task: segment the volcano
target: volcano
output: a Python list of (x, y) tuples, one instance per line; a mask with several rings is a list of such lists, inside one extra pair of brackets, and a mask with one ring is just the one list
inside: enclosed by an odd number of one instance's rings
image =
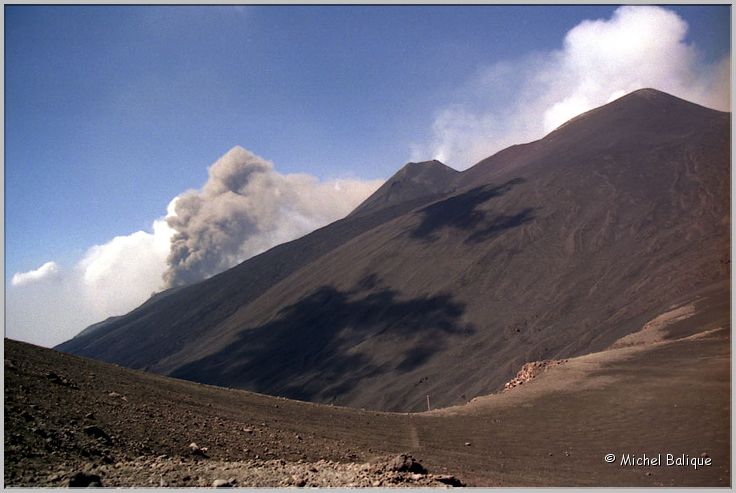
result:
[(703, 321), (656, 332), (658, 338), (686, 337), (727, 315), (730, 292), (730, 114), (709, 109), (652, 89), (642, 89), (574, 118), (540, 140), (507, 148), (459, 173), (436, 161), (407, 164), (348, 216), (299, 239), (278, 246), (205, 281), (159, 293), (128, 314), (98, 323), (56, 348), (62, 351), (187, 380), (308, 401), (384, 411), (413, 411), (457, 405), (504, 388), (527, 362), (567, 359), (630, 343), (649, 321), (678, 307), (693, 306), (686, 316)]

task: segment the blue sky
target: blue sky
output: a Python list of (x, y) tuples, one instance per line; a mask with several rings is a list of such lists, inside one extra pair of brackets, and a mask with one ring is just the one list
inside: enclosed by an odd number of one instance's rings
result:
[[(70, 269), (94, 245), (102, 245), (116, 236), (151, 230), (152, 221), (165, 215), (168, 202), (186, 190), (199, 188), (207, 179), (207, 167), (236, 144), (274, 163), (279, 174), (306, 173), (320, 180), (348, 179), (367, 180), (385, 179), (410, 159), (447, 156), (451, 165), (465, 168), (494, 148), (456, 139), (456, 132), (479, 138), (502, 118), (510, 96), (519, 88), (528, 87), (534, 75), (529, 67), (543, 66), (545, 74), (555, 73), (555, 64), (565, 64), (565, 35), (586, 20), (611, 19), (616, 6), (503, 7), (499, 6), (437, 6), (333, 7), (293, 6), (249, 7), (5, 6), (5, 190), (6, 286), (14, 273), (32, 270), (51, 260)], [(710, 7), (674, 6), (666, 8), (689, 26), (673, 51), (686, 46), (698, 55), (687, 69), (696, 73), (730, 56), (730, 6)], [(497, 145), (541, 134), (517, 132), (497, 141)], [(686, 95), (703, 93), (676, 80), (671, 86)], [(570, 100), (564, 100), (563, 117), (575, 111)], [(581, 108), (602, 103), (588, 94)], [(463, 146), (475, 151), (463, 154), (456, 149)], [(505, 83), (497, 80), (506, 69)]]

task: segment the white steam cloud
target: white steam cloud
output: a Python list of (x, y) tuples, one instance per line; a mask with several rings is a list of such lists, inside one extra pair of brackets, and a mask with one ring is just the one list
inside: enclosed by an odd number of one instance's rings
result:
[(88, 304), (95, 312), (105, 316), (127, 312), (145, 301), (154, 292), (162, 289), (162, 277), (173, 231), (169, 227), (164, 219), (154, 220), (152, 233), (139, 231), (126, 236), (118, 236), (103, 245), (95, 245), (89, 249), (77, 267), (83, 294)]
[(151, 294), (168, 286), (194, 282), (215, 274), (275, 245), (298, 237), (346, 215), (381, 185), (381, 181), (338, 180), (322, 181), (305, 174), (281, 175), (274, 170), (272, 164), (239, 147), (235, 147), (210, 167), (208, 180), (200, 191), (187, 191), (174, 198), (167, 207), (167, 216), (153, 221), (151, 231), (138, 231), (89, 248), (73, 268), (63, 270), (54, 262), (48, 262), (36, 270), (15, 274), (11, 280), (12, 289), (7, 290), (6, 337), (51, 347), (71, 338), (84, 328), (112, 316), (125, 314), (145, 301)]
[(61, 270), (55, 262), (49, 262), (35, 271), (13, 275), (12, 288), (7, 291), (6, 323), (6, 335), (11, 338), (48, 346), (53, 346), (73, 336), (85, 327), (113, 315), (118, 315), (133, 309), (162, 287), (161, 277), (165, 269), (165, 261), (169, 251), (170, 239), (173, 232), (162, 218), (153, 223), (153, 232), (139, 231), (126, 236), (119, 236), (102, 245), (95, 245), (88, 249), (81, 260), (70, 270)]
[(168, 259), (169, 267), (163, 277), (168, 286), (188, 284), (211, 276), (276, 245), (296, 238), (345, 216), (381, 185), (382, 181), (343, 180), (321, 182), (312, 176), (304, 174), (283, 175), (276, 172), (271, 163), (240, 147), (234, 147), (209, 168), (209, 178), (201, 190), (185, 192), (178, 197), (173, 208), (175, 214), (167, 218), (169, 226), (175, 230)]
[(540, 138), (574, 116), (641, 88), (652, 87), (711, 108), (730, 112), (730, 56), (711, 64), (705, 62), (695, 46), (684, 42), (689, 25), (673, 11), (654, 6), (625, 6), (617, 9), (610, 19), (583, 21), (567, 33), (561, 50), (531, 55), (523, 59), (496, 64), (483, 70), (459, 92), (455, 103), (437, 111), (433, 125), (431, 142), (412, 147), (412, 160), (426, 159), (428, 155), (459, 169), (464, 169), (506, 147)]
[(58, 266), (53, 260), (45, 263), (40, 267), (38, 269), (26, 272), (14, 274), (10, 283), (14, 286), (20, 286), (26, 284), (30, 284), (45, 279), (51, 278), (57, 276), (59, 272)]

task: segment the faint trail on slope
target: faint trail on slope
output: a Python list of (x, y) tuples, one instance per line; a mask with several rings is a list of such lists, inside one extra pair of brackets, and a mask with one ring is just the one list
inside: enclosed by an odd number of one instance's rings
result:
[(420, 444), (418, 432), (416, 427), (414, 423), (410, 420), (409, 425), (409, 432), (411, 448), (417, 451), (420, 447)]

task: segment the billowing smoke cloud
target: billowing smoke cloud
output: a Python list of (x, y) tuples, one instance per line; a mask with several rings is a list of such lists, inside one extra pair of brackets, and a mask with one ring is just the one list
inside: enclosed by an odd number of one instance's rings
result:
[(168, 225), (176, 231), (171, 242), (171, 250), (164, 279), (168, 286), (177, 286), (205, 279), (273, 246), (299, 237), (315, 229), (345, 216), (380, 185), (382, 181), (340, 180), (321, 182), (313, 176), (302, 174), (283, 175), (276, 172), (271, 163), (240, 147), (234, 147), (209, 168), (209, 178), (201, 190), (185, 192), (176, 198), (173, 216), (167, 217)]
[(291, 240), (346, 215), (380, 185), (381, 181), (342, 180), (322, 181), (305, 174), (282, 175), (276, 172), (270, 163), (237, 146), (210, 167), (208, 180), (200, 191), (188, 191), (174, 198), (167, 207), (167, 216), (154, 221), (150, 231), (138, 231), (89, 248), (75, 266), (64, 270), (52, 260), (35, 270), (14, 275), (7, 293), (6, 332), (7, 337), (52, 347), (72, 337), (85, 327), (112, 316), (125, 314), (138, 306), (154, 293), (168, 286), (193, 282), (217, 273), (277, 244)]
[(617, 9), (610, 19), (584, 21), (568, 32), (561, 50), (530, 55), (522, 59), (496, 64), (482, 71), (459, 92), (455, 103), (437, 111), (433, 125), (431, 142), (412, 148), (413, 160), (426, 159), (431, 156), (461, 170), (508, 146), (540, 138), (574, 116), (641, 88), (652, 87), (709, 107), (726, 111), (730, 111), (730, 56), (715, 63), (706, 63), (696, 47), (685, 42), (688, 27), (686, 22), (672, 11), (657, 6), (625, 6)]
[(21, 273), (15, 273), (12, 278), (11, 283), (14, 286), (19, 286), (35, 282), (57, 276), (59, 272), (59, 267), (55, 262), (50, 261), (43, 264), (42, 266), (35, 270)]

